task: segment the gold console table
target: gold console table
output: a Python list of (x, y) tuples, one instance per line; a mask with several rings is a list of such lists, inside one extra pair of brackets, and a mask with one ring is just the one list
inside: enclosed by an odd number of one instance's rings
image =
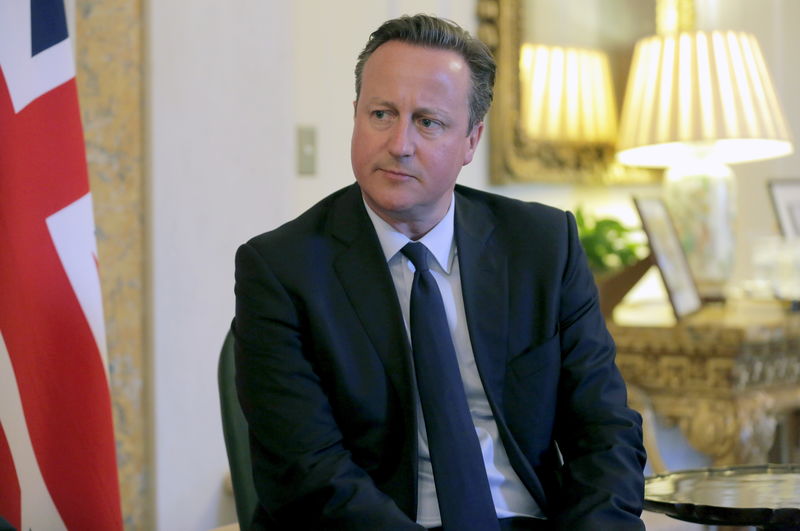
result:
[(754, 311), (747, 315), (733, 315), (722, 306), (706, 308), (698, 314), (673, 326), (624, 326), (609, 322), (609, 329), (617, 345), (617, 363), (628, 385), (643, 393), (659, 418), (678, 425), (692, 447), (712, 459), (714, 466), (755, 463), (765, 463), (774, 441), (778, 420), (784, 414), (800, 408), (800, 316), (783, 312)]

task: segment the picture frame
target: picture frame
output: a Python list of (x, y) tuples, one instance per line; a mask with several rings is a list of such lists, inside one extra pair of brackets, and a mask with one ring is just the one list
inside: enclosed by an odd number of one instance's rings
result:
[(634, 202), (644, 230), (649, 242), (651, 253), (659, 270), (668, 294), (676, 319), (680, 320), (699, 310), (703, 304), (672, 218), (664, 201), (657, 197), (635, 197)]
[(781, 233), (787, 239), (800, 238), (800, 179), (794, 178), (785, 178), (783, 179), (775, 179), (768, 181), (768, 187), (774, 210)]

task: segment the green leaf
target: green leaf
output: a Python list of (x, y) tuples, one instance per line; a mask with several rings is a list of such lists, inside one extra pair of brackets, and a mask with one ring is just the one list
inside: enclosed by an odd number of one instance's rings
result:
[(580, 241), (585, 251), (590, 268), (596, 273), (601, 273), (613, 270), (636, 262), (644, 248), (642, 244), (631, 238), (634, 230), (624, 225), (618, 220), (611, 218), (602, 218), (596, 219), (586, 214), (581, 205), (575, 209), (575, 215)]

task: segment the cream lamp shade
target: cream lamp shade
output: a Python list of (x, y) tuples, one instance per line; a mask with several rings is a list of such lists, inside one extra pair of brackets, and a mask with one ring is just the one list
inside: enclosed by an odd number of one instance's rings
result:
[(520, 132), (524, 141), (582, 142), (614, 145), (617, 133), (617, 116), (608, 60), (605, 54), (597, 50), (540, 45), (527, 43), (522, 45), (520, 52)]
[(683, 31), (641, 39), (636, 45), (622, 111), (617, 147), (617, 160), (625, 165), (651, 167), (669, 167), (686, 160), (711, 159), (730, 164), (778, 157), (790, 154), (793, 149), (789, 131), (758, 44), (754, 36), (746, 33), (729, 31)]

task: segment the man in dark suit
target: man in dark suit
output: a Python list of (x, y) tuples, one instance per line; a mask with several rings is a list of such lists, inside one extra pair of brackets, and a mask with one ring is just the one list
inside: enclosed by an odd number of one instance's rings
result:
[[(487, 48), (453, 23), (420, 15), (388, 21), (372, 35), (356, 66), (356, 97), (351, 156), (356, 183), (327, 197), (293, 221), (249, 241), (237, 251), (235, 333), (238, 391), (250, 428), (255, 485), (261, 502), (253, 523), (255, 528), (397, 530), (444, 526), (445, 530), (487, 529), (641, 530), (644, 454), (639, 415), (627, 407), (625, 386), (614, 363), (615, 350), (598, 307), (597, 292), (580, 246), (573, 215), (539, 204), (525, 203), (455, 185), (460, 168), (470, 162), (483, 131), (483, 118), (491, 101), (495, 65)], [(447, 434), (451, 414), (434, 418), (430, 395), (439, 385), (426, 383), (427, 346), (419, 334), (438, 311), (461, 397), (438, 403), (467, 418), (470, 428)], [(436, 312), (416, 301), (426, 278), (436, 282)], [(473, 467), (460, 448), (468, 446), (477, 454), (479, 477), (460, 475)], [(423, 263), (409, 252), (409, 242), (423, 243)], [(454, 373), (437, 373), (444, 387)], [(441, 472), (455, 458), (454, 473)], [(491, 522), (484, 521), (487, 495)], [(454, 501), (452, 492), (466, 492)]]

